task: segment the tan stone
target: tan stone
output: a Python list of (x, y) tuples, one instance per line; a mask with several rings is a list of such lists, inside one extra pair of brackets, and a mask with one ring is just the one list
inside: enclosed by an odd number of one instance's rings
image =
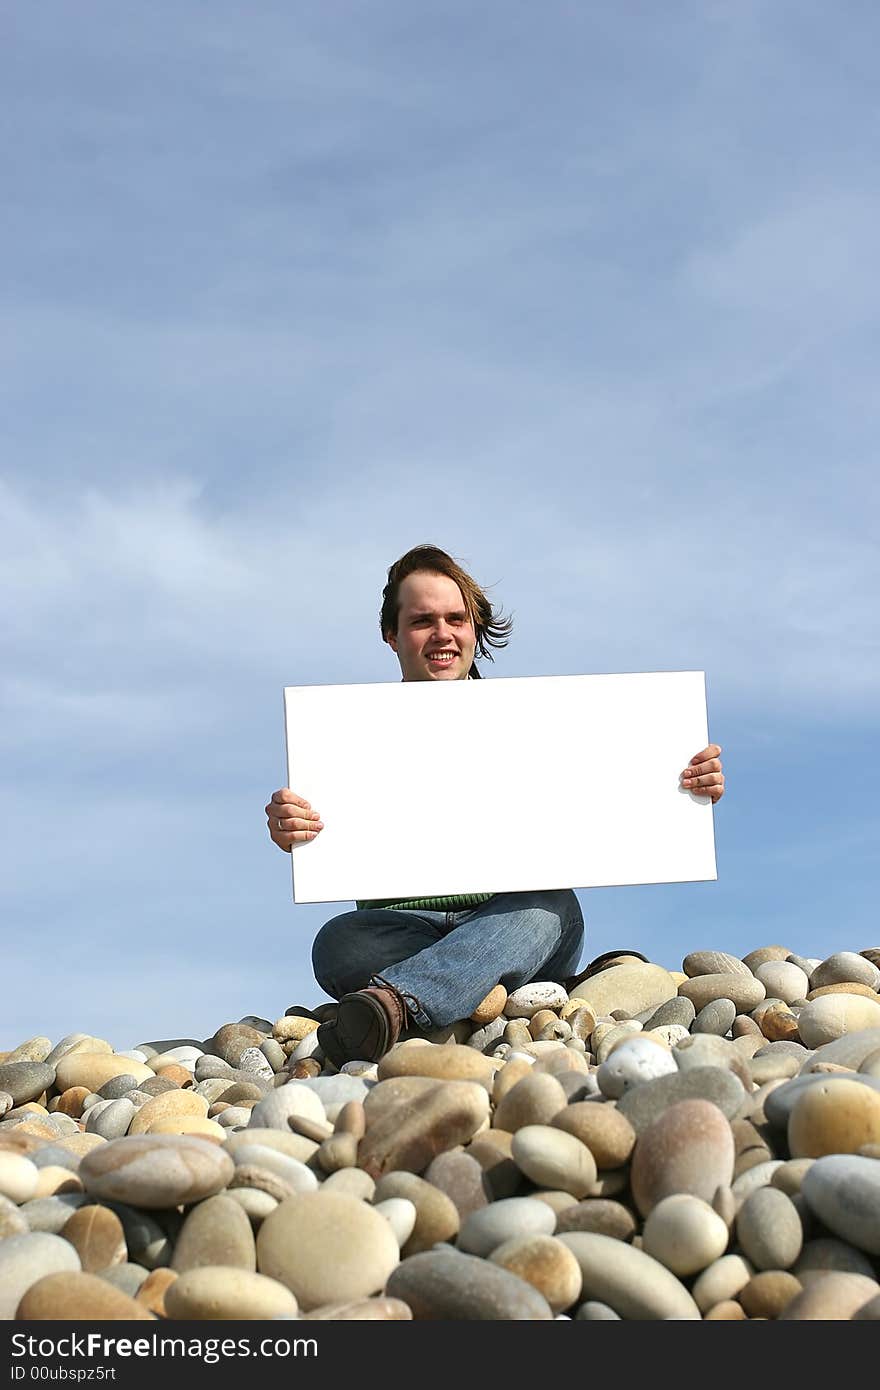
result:
[(548, 1235), (527, 1235), (506, 1240), (492, 1251), (489, 1258), (493, 1263), (498, 1264), (537, 1289), (547, 1300), (554, 1314), (563, 1312), (578, 1300), (582, 1287), (581, 1269), (577, 1259), (562, 1241)]
[(479, 1027), (485, 1026), (492, 1022), (502, 1014), (508, 998), (508, 993), (505, 987), (499, 983), (489, 993), (477, 1006), (471, 1015), (470, 1020)]
[(81, 1118), (83, 1112), (82, 1103), (90, 1093), (87, 1087), (83, 1086), (69, 1087), (61, 1094), (55, 1098), (55, 1111), (68, 1115), (76, 1119)]
[(318, 1028), (319, 1024), (317, 1020), (296, 1015), (280, 1017), (273, 1025), (272, 1036), (276, 1041), (283, 1043), (293, 1041), (298, 1043)]
[(121, 1075), (132, 1075), (138, 1083), (152, 1078), (155, 1074), (149, 1067), (132, 1059), (119, 1057), (111, 1053), (75, 1051), (65, 1054), (56, 1065), (56, 1089), (63, 1092), (72, 1087), (84, 1087), (91, 1092), (95, 1092), (113, 1077)]
[(867, 1085), (845, 1079), (812, 1083), (806, 1087), (793, 1106), (789, 1116), (788, 1129), (789, 1150), (792, 1158), (816, 1158), (831, 1154), (855, 1154), (862, 1145), (880, 1143), (880, 1093)]
[(838, 993), (821, 997), (805, 1005), (800, 1012), (798, 1022), (802, 1041), (809, 1048), (816, 1049), (845, 1035), (880, 1026), (880, 1003), (863, 996), (846, 993)]
[(97, 1203), (78, 1208), (68, 1219), (60, 1233), (77, 1250), (83, 1272), (94, 1273), (127, 1260), (128, 1252), (122, 1224), (118, 1216), (109, 1208)]
[(146, 1132), (152, 1134), (193, 1134), (220, 1144), (224, 1144), (229, 1131), (211, 1119), (196, 1115), (181, 1115), (160, 1118), (152, 1122)]
[(156, 1074), (167, 1080), (171, 1081), (181, 1089), (193, 1087), (194, 1081), (194, 1074), (177, 1062), (171, 1062), (155, 1067)]
[(626, 1009), (631, 1015), (656, 1007), (677, 995), (677, 986), (669, 971), (651, 963), (631, 962), (609, 967), (575, 986), (569, 998), (586, 1001), (598, 1016), (609, 1013), (614, 1009)]
[(585, 1101), (570, 1103), (553, 1117), (551, 1124), (577, 1137), (591, 1151), (599, 1170), (619, 1168), (630, 1159), (636, 1140), (636, 1133), (627, 1118), (612, 1105)]
[(812, 990), (805, 996), (808, 1003), (816, 999), (830, 994), (839, 993), (857, 994), (880, 1003), (880, 995), (868, 985), (857, 982), (844, 982), (825, 985)]
[(782, 1320), (851, 1320), (861, 1307), (880, 1295), (880, 1285), (873, 1279), (853, 1273), (828, 1272), (818, 1279), (812, 1280), (789, 1302), (781, 1316)]
[(135, 1114), (129, 1127), (129, 1135), (147, 1134), (156, 1121), (184, 1116), (197, 1116), (203, 1119), (207, 1117), (208, 1104), (205, 1098), (193, 1092), (175, 1089), (161, 1093), (145, 1103)]
[(151, 1271), (135, 1296), (135, 1300), (149, 1311), (161, 1318), (166, 1317), (165, 1302), (165, 1295), (170, 1285), (174, 1283), (178, 1276), (176, 1272), (165, 1266)]
[(424, 1044), (414, 1047), (396, 1046), (379, 1061), (377, 1073), (379, 1081), (402, 1076), (422, 1076), (447, 1081), (476, 1081), (491, 1092), (498, 1067), (498, 1062), (465, 1045), (451, 1044), (441, 1045)]
[(747, 1320), (747, 1315), (741, 1304), (733, 1300), (723, 1300), (708, 1310), (704, 1315), (704, 1320)]
[(17, 1320), (79, 1321), (153, 1320), (153, 1316), (143, 1305), (108, 1282), (91, 1273), (68, 1271), (46, 1275), (29, 1288), (20, 1301), (16, 1315)]
[(787, 1270), (767, 1270), (754, 1275), (737, 1296), (748, 1316), (753, 1318), (774, 1319), (778, 1318), (795, 1296), (801, 1292), (802, 1286), (799, 1280)]
[(83, 1186), (77, 1174), (69, 1169), (56, 1165), (48, 1165), (38, 1170), (38, 1176), (37, 1185), (33, 1195), (35, 1199), (59, 1194), (83, 1191)]

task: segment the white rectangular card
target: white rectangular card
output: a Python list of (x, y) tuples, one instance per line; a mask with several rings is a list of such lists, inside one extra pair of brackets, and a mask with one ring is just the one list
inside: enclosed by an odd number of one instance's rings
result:
[(292, 687), (284, 688), (289, 788), (311, 801), (326, 826), (315, 839), (293, 850), (294, 900), (298, 903), (706, 880), (717, 878), (712, 804), (680, 789), (679, 773), (708, 740), (705, 683), (702, 671)]

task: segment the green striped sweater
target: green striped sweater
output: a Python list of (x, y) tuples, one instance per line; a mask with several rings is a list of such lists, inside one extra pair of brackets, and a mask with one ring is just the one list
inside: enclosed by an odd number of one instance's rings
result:
[(494, 895), (490, 893), (473, 893), (439, 897), (428, 897), (400, 900), (360, 900), (355, 903), (358, 910), (373, 909), (455, 911), (476, 907), (487, 901)]

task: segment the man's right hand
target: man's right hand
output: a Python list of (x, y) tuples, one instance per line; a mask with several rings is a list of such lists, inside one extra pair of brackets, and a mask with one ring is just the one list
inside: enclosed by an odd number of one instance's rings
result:
[(275, 791), (265, 808), (270, 836), (273, 842), (282, 850), (290, 853), (292, 845), (313, 840), (324, 826), (318, 814), (305, 799), (292, 792), (288, 787)]

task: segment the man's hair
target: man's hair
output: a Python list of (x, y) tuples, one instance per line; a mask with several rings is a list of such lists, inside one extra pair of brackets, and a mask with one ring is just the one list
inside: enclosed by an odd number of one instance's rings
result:
[[(399, 591), (403, 580), (409, 575), (420, 572), (443, 575), (453, 580), (461, 591), (468, 614), (473, 622), (476, 636), (476, 654), (490, 661), (494, 660), (489, 648), (501, 649), (507, 645), (513, 622), (512, 617), (502, 617), (500, 608), (495, 610), (485, 592), (467, 572), (447, 553), (432, 544), (425, 543), (412, 548), (388, 569), (388, 579), (383, 591), (380, 619), (380, 629), (384, 640), (389, 632), (396, 633), (398, 625), (400, 604)], [(480, 673), (474, 661), (469, 674), (479, 679)]]

